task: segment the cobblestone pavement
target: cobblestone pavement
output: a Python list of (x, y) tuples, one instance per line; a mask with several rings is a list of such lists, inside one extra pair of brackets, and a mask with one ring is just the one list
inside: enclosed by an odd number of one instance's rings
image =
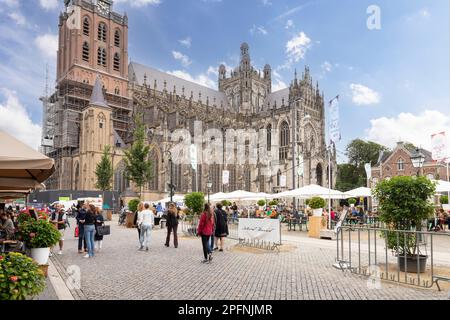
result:
[(288, 244), (294, 249), (287, 252), (259, 254), (232, 250), (237, 241), (227, 240), (226, 251), (214, 253), (214, 258), (211, 264), (201, 264), (202, 251), (200, 238), (179, 237), (179, 249), (164, 247), (165, 231), (157, 227), (152, 233), (150, 252), (138, 251), (137, 230), (119, 227), (115, 221), (111, 223), (111, 235), (105, 237), (102, 251), (90, 260), (77, 253), (77, 240), (73, 236), (74, 223), (66, 232), (66, 237), (64, 254), (52, 258), (64, 280), (68, 278), (64, 271), (70, 265), (79, 266), (81, 271), (81, 289), (74, 296), (78, 299), (130, 299), (134, 300), (149, 299), (263, 299), (271, 300), (278, 299), (364, 300), (369, 299), (447, 299), (447, 292), (438, 292), (436, 288), (430, 289), (420, 289), (383, 282), (381, 289), (368, 289), (366, 278), (338, 270), (332, 267), (335, 257), (335, 246), (329, 241), (286, 236), (284, 243)]

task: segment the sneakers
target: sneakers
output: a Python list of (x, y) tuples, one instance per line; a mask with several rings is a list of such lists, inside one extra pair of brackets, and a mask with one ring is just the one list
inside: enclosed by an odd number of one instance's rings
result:
[(53, 255), (53, 254), (50, 250), (49, 257), (52, 257)]
[(223, 249), (219, 249), (219, 252), (223, 252)]
[(83, 258), (90, 258), (89, 254), (85, 254), (87, 255), (83, 256)]
[(62, 250), (59, 250), (58, 255), (62, 255), (63, 254)]
[(141, 245), (138, 250), (141, 251), (144, 249), (143, 245), (142, 247)]
[(208, 256), (208, 261), (211, 262), (212, 260), (212, 256), (211, 252)]
[(207, 263), (208, 261), (209, 260), (205, 259), (200, 262), (204, 263)]
[(214, 251), (218, 250), (218, 247), (216, 247), (213, 249)]

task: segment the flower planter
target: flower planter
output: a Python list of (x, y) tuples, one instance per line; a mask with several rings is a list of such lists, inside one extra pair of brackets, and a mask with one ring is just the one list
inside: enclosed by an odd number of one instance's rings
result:
[(36, 261), (39, 265), (46, 265), (48, 262), (50, 250), (50, 248), (33, 248), (29, 251), (31, 251), (30, 255), (32, 259)]
[[(426, 269), (427, 257), (426, 255), (407, 255), (406, 258), (406, 272), (417, 273), (424, 273)], [(405, 256), (397, 256), (398, 260), (398, 265), (401, 272), (405, 272)], [(419, 271), (417, 271), (417, 260), (419, 260)]]
[(313, 216), (322, 216), (323, 212), (323, 208), (318, 208), (320, 209), (313, 209)]

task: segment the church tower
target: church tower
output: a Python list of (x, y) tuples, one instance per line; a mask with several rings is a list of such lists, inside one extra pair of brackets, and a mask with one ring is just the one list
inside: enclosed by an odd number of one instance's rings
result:
[(82, 168), (81, 182), (83, 190), (95, 190), (95, 173), (96, 165), (100, 162), (105, 145), (114, 146), (114, 141), (112, 114), (112, 108), (107, 104), (103, 93), (102, 84), (99, 77), (97, 77), (89, 104), (88, 108), (83, 110), (82, 115), (80, 150), (80, 168)]
[[(84, 133), (86, 112), (92, 108), (91, 97), (95, 96), (93, 92), (94, 84), (99, 85), (103, 91), (102, 95), (105, 105), (110, 107), (110, 111), (102, 113), (106, 116), (106, 121), (111, 121), (112, 131), (119, 141), (126, 140), (132, 109), (128, 92), (128, 17), (113, 11), (113, 0), (65, 0), (65, 11), (59, 15), (59, 40), (57, 56), (57, 64), (56, 91), (48, 100), (54, 106), (53, 111), (48, 113), (46, 122), (53, 123), (54, 127), (52, 136), (53, 144), (46, 155), (55, 159), (56, 172), (47, 182), (47, 189), (76, 190), (85, 189), (84, 182), (84, 169), (79, 161), (81, 152), (86, 152), (87, 145), (82, 143), (82, 138), (88, 135)], [(93, 139), (99, 142), (105, 140), (94, 135)], [(96, 130), (94, 134), (101, 134), (101, 130)], [(116, 141), (110, 145), (118, 145)], [(88, 184), (89, 188), (93, 188), (92, 184)]]

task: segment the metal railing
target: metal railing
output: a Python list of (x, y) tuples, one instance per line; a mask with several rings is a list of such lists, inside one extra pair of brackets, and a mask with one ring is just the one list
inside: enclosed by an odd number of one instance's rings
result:
[(446, 274), (450, 269), (450, 233), (442, 233), (419, 231), (393, 230), (381, 228), (354, 226), (342, 226), (337, 229), (336, 253), (336, 262), (335, 267), (344, 271), (349, 269), (352, 273), (372, 277), (370, 278), (400, 283), (427, 288), (431, 288), (435, 282), (440, 291), (439, 281), (450, 281), (450, 277)]
[[(181, 231), (184, 235), (189, 236), (197, 236), (197, 229), (200, 217), (201, 216), (195, 215), (189, 215), (187, 216), (186, 216), (180, 221)], [(239, 240), (238, 237), (238, 222), (237, 220), (233, 221), (230, 217), (227, 221), (228, 227), (228, 231), (229, 233), (228, 238), (234, 239), (235, 240)]]

